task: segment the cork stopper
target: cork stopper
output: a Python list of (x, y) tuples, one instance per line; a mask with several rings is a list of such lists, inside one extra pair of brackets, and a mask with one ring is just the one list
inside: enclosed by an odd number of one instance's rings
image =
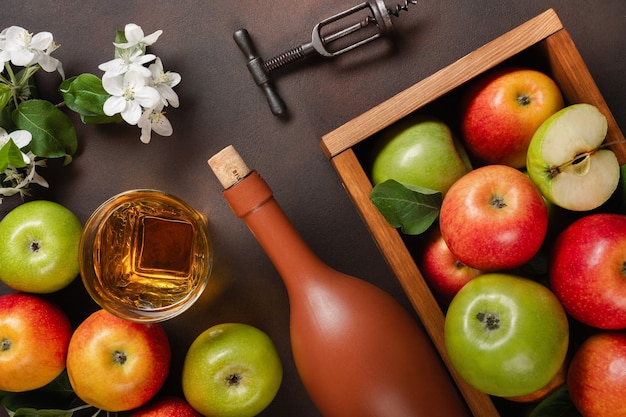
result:
[(248, 175), (250, 170), (239, 154), (231, 144), (213, 156), (207, 162), (220, 182), (224, 189), (228, 189)]

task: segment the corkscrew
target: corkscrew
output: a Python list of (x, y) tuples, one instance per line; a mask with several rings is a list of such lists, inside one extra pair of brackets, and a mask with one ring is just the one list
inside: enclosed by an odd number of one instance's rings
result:
[(323, 20), (314, 26), (311, 41), (291, 49), (265, 61), (258, 54), (247, 29), (238, 29), (233, 36), (237, 44), (248, 60), (247, 66), (255, 82), (263, 91), (273, 114), (280, 116), (286, 112), (286, 105), (273, 87), (270, 73), (286, 65), (313, 55), (319, 55), (323, 57), (330, 58), (338, 56), (390, 33), (393, 28), (391, 16), (399, 16), (400, 12), (408, 10), (410, 4), (417, 4), (417, 0), (405, 0), (403, 4), (399, 4), (392, 8), (388, 8), (382, 0), (368, 0)]

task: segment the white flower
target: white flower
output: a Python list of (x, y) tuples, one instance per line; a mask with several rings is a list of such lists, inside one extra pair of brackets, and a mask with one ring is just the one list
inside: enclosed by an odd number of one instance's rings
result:
[(41, 67), (44, 71), (49, 72), (58, 71), (62, 78), (65, 78), (64, 70), (63, 70), (61, 62), (57, 59), (49, 55), (61, 45), (53, 41), (49, 46), (43, 53), (39, 53), (37, 62)]
[(163, 70), (163, 66), (160, 58), (157, 57), (155, 62), (148, 67), (151, 72), (151, 76), (152, 84), (159, 92), (164, 105), (170, 105), (176, 108), (179, 106), (179, 100), (178, 95), (174, 92), (173, 88), (181, 82), (181, 76), (177, 73)]
[[(6, 39), (6, 33), (8, 29), (7, 27), (0, 32), (0, 66), (4, 66), (5, 63), (10, 61), (11, 56), (10, 52), (6, 50), (6, 45), (5, 47)], [(1, 69), (0, 67), (0, 71), (1, 73)]]
[(158, 30), (147, 36), (145, 36), (142, 29), (138, 24), (130, 23), (125, 26), (124, 33), (127, 43), (114, 43), (115, 46), (122, 49), (137, 48), (143, 50), (147, 46), (154, 44), (163, 32), (162, 30)]
[(105, 102), (103, 106), (104, 113), (109, 116), (119, 113), (126, 122), (132, 125), (137, 124), (141, 116), (142, 108), (154, 108), (160, 101), (160, 93), (153, 87), (146, 85), (146, 80), (141, 74), (135, 71), (130, 71), (121, 76), (103, 77), (102, 81), (103, 87), (111, 96)]
[(52, 72), (56, 70), (63, 76), (63, 70), (61, 64), (58, 59), (49, 56), (59, 45), (54, 42), (53, 35), (49, 32), (41, 32), (34, 35), (23, 28), (18, 26), (12, 26), (3, 30), (0, 40), (0, 61), (6, 62), (10, 61), (14, 65), (23, 67), (39, 64), (44, 71), (48, 72)]
[[(17, 147), (21, 149), (25, 147), (30, 143), (32, 139), (32, 135), (29, 131), (23, 130), (17, 130), (9, 134), (6, 130), (0, 127), (0, 149), (8, 143), (11, 138)], [(31, 159), (28, 155), (22, 152), (22, 156), (25, 163), (28, 164), (30, 163)]]
[[(18, 193), (23, 196), (28, 194), (28, 188), (31, 183), (35, 183), (43, 187), (49, 187), (47, 181), (36, 172), (36, 166), (46, 166), (46, 159), (35, 160), (35, 155), (30, 151), (28, 155), (31, 161), (25, 169), (17, 169), (13, 167), (7, 168), (4, 173), (6, 176), (5, 181), (13, 182), (15, 185), (8, 187), (0, 187), (0, 195), (7, 196), (11, 196)], [(0, 197), (0, 205), (2, 201)]]
[(161, 136), (171, 136), (173, 132), (172, 125), (166, 117), (163, 111), (163, 105), (162, 103), (155, 108), (145, 109), (137, 125), (141, 128), (141, 133), (140, 140), (144, 143), (149, 143), (151, 139), (151, 133), (153, 131)]
[(140, 50), (126, 50), (128, 51), (119, 57), (101, 64), (97, 67), (101, 70), (105, 72), (103, 78), (109, 76), (115, 76), (123, 74), (127, 72), (134, 71), (139, 72), (142, 76), (149, 77), (151, 76), (150, 70), (142, 65), (152, 61), (157, 57), (153, 54), (145, 54)]

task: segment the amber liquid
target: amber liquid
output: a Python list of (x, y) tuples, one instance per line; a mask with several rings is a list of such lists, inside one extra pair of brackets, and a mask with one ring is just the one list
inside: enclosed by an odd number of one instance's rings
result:
[(101, 223), (96, 233), (93, 248), (93, 268), (99, 282), (98, 291), (102, 297), (112, 302), (119, 303), (135, 309), (148, 311), (171, 307), (184, 300), (187, 296), (207, 274), (207, 264), (209, 260), (209, 248), (203, 233), (199, 229), (202, 225), (197, 213), (191, 213), (166, 196), (153, 195), (149, 198), (134, 199), (129, 197), (120, 204), (120, 200), (111, 202), (111, 205), (117, 205)]

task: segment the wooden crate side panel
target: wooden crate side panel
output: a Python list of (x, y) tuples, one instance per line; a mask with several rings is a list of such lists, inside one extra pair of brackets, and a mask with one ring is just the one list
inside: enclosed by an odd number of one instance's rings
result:
[(595, 105), (607, 117), (608, 129), (606, 141), (617, 156), (620, 164), (626, 163), (626, 149), (625, 138), (589, 70), (568, 32), (564, 29), (547, 38), (542, 45), (545, 55), (552, 72), (553, 76), (559, 85), (566, 101), (571, 104), (583, 102)]
[(396, 229), (391, 227), (372, 203), (369, 197), (372, 187), (370, 182), (360, 163), (352, 149), (348, 149), (332, 158), (331, 162), (338, 173), (348, 193), (371, 233), (386, 260), (398, 279), (443, 361), (450, 373), (469, 408), (475, 417), (500, 417), (498, 412), (489, 396), (476, 390), (461, 378), (451, 364), (444, 344), (444, 315)]
[(550, 9), (472, 52), (453, 63), (355, 118), (322, 137), (321, 146), (326, 156), (330, 158), (351, 147), (420, 108), (515, 55), (543, 40), (563, 28), (559, 19), (554, 10)]

